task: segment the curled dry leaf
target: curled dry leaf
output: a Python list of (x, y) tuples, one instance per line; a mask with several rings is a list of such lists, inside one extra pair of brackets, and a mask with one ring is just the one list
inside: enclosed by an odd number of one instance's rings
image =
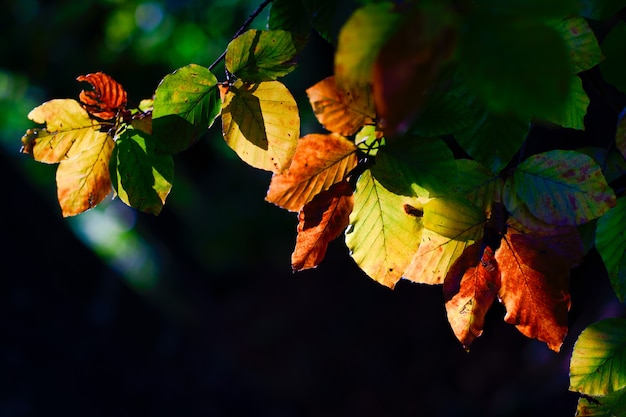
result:
[(92, 85), (93, 90), (82, 90), (79, 96), (80, 101), (84, 107), (91, 115), (100, 119), (107, 120), (114, 118), (118, 112), (126, 107), (127, 99), (127, 94), (121, 85), (108, 75), (101, 72), (78, 76), (76, 81), (82, 81), (87, 82)]

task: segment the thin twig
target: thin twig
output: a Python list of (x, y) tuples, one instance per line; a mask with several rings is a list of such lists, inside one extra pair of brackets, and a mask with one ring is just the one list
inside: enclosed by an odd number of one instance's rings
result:
[[(231, 41), (241, 35), (244, 31), (248, 29), (248, 28), (256, 17), (261, 13), (266, 6), (275, 0), (265, 0), (248, 18), (239, 29), (235, 34), (231, 40)], [(211, 71), (224, 59), (226, 54), (226, 49), (208, 68)]]

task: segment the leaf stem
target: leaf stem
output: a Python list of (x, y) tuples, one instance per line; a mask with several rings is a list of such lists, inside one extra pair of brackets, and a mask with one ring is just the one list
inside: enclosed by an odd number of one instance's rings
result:
[[(244, 31), (248, 29), (248, 28), (257, 16), (264, 10), (266, 6), (275, 0), (264, 0), (258, 7), (248, 18), (238, 30), (232, 38), (231, 41), (241, 35)], [(226, 54), (226, 49), (208, 68), (211, 71), (224, 59)]]

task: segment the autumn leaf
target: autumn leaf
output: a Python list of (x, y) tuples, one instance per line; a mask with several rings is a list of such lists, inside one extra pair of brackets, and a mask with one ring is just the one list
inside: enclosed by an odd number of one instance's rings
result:
[(310, 103), (319, 122), (329, 131), (346, 136), (353, 135), (366, 124), (372, 123), (376, 116), (369, 86), (365, 85), (349, 87), (344, 90), (337, 87), (334, 76), (330, 76), (306, 90)]
[(528, 337), (537, 339), (546, 343), (550, 349), (558, 352), (567, 333), (567, 316), (570, 305), (570, 297), (568, 289), (570, 269), (581, 261), (583, 254), (582, 242), (575, 227), (563, 227), (547, 233), (525, 233), (509, 227), (500, 247), (496, 252), (495, 257), (501, 273), (501, 285), (498, 295), (507, 312), (505, 319), (506, 323), (514, 324), (520, 332)]
[(222, 130), (224, 139), (230, 148), (234, 150), (241, 159), (253, 167), (277, 173), (282, 172), (289, 167), (296, 148), (299, 136), (300, 120), (297, 105), (294, 98), (286, 87), (278, 81), (271, 81), (254, 84), (245, 84), (239, 80), (225, 94), (222, 113)]
[(93, 90), (82, 90), (79, 96), (80, 101), (87, 111), (93, 116), (105, 120), (113, 119), (119, 112), (125, 108), (127, 101), (127, 94), (121, 85), (108, 75), (101, 72), (91, 74), (83, 75), (77, 77), (77, 81), (82, 81), (87, 82), (92, 85)]
[(266, 200), (291, 211), (298, 211), (319, 193), (328, 189), (333, 185), (343, 180), (346, 176), (357, 164), (356, 147), (353, 142), (337, 134), (309, 134), (298, 141), (297, 147), (288, 170), (281, 174), (273, 175), (267, 195)]
[(424, 100), (426, 92), (444, 64), (451, 57), (456, 41), (456, 34), (451, 25), (447, 24), (450, 13), (444, 6), (428, 12), (422, 11), (409, 15), (382, 46), (373, 64), (372, 87), (377, 113), (386, 136), (390, 137), (405, 133), (416, 118)]
[(56, 173), (57, 193), (63, 216), (73, 216), (96, 206), (111, 192), (111, 186), (108, 167), (109, 159), (115, 143), (109, 134), (100, 130), (101, 124), (90, 118), (88, 113), (77, 101), (69, 99), (59, 99), (46, 102), (32, 110), (27, 117), (39, 124), (47, 124), (45, 129), (30, 129), (23, 138), (23, 152), (32, 154), (35, 160), (46, 163), (60, 163)]
[(303, 207), (298, 216), (299, 222), (297, 230), (298, 232), (295, 249), (291, 259), (293, 270), (298, 271), (316, 267), (323, 260), (329, 243), (340, 235), (349, 224), (349, 216), (352, 211), (354, 201), (352, 188), (346, 180), (333, 185), (329, 189), (318, 194), (308, 203)]
[(500, 273), (491, 248), (485, 247), (480, 261), (476, 263), (475, 251), (480, 256), (480, 245), (476, 244), (468, 248), (463, 255), (456, 263), (461, 264), (456, 267), (465, 273), (460, 273), (451, 269), (444, 282), (444, 295), (448, 320), (457, 338), (467, 351), (473, 341), (482, 334), (486, 314), (496, 298), (500, 285)]
[(354, 196), (354, 209), (350, 216), (350, 224), (346, 232), (346, 243), (351, 252), (351, 255), (360, 268), (372, 278), (383, 285), (393, 288), (402, 275), (409, 263), (419, 244), (422, 227), (420, 218), (406, 212), (404, 206), (417, 207), (421, 204), (417, 198), (397, 195), (384, 188), (376, 179), (368, 169), (358, 179)]
[(128, 128), (117, 140), (110, 164), (111, 181), (117, 194), (123, 202), (134, 208), (148, 213), (159, 214), (172, 187), (174, 169), (173, 156), (156, 152), (150, 136), (143, 131)]

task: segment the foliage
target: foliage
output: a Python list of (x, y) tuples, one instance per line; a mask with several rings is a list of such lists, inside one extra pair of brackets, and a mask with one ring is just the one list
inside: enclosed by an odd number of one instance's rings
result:
[[(589, 99), (587, 78), (597, 76), (624, 93), (624, 23), (614, 23), (600, 44), (594, 27), (598, 21), (609, 24), (626, 2), (577, 1), (430, 1), (320, 2), (275, 0), (271, 7), (267, 30), (249, 29), (247, 21), (220, 58), (208, 67), (192, 63), (165, 76), (151, 97), (130, 108), (124, 88), (107, 74), (97, 73), (77, 77), (93, 87), (80, 93), (79, 100), (55, 99), (36, 107), (27, 117), (44, 127), (30, 128), (22, 139), (23, 151), (42, 163), (57, 164), (57, 193), (64, 217), (80, 214), (103, 201), (112, 191), (131, 208), (159, 214), (172, 187), (174, 154), (189, 149), (220, 116), (224, 141), (247, 164), (273, 174), (265, 200), (298, 215), (297, 237), (291, 265), (295, 271), (316, 267), (322, 261), (329, 243), (345, 232), (345, 242), (355, 263), (371, 278), (392, 289), (402, 278), (421, 284), (442, 284), (448, 320), (454, 333), (466, 350), (482, 334), (485, 316), (496, 299), (505, 306), (505, 320), (526, 336), (543, 342), (558, 352), (568, 331), (569, 274), (593, 245), (600, 253), (620, 302), (624, 300), (626, 269), (624, 232), (625, 210), (623, 182), (626, 153), (626, 116), (616, 116), (617, 133), (604, 150), (550, 149), (532, 154), (525, 147), (535, 126), (584, 131)], [(610, 320), (589, 327), (579, 338), (572, 359), (571, 389), (580, 392), (579, 415), (608, 415), (623, 406), (624, 372), (620, 350), (624, 345), (623, 322)], [(334, 73), (305, 90), (321, 131), (300, 137), (300, 118), (296, 100), (280, 79), (296, 69), (298, 56), (314, 29), (336, 47)], [(583, 241), (579, 228), (595, 224), (595, 241)], [(225, 70), (221, 82), (212, 71), (223, 58)], [(617, 169), (610, 170), (607, 160), (618, 158)]]

